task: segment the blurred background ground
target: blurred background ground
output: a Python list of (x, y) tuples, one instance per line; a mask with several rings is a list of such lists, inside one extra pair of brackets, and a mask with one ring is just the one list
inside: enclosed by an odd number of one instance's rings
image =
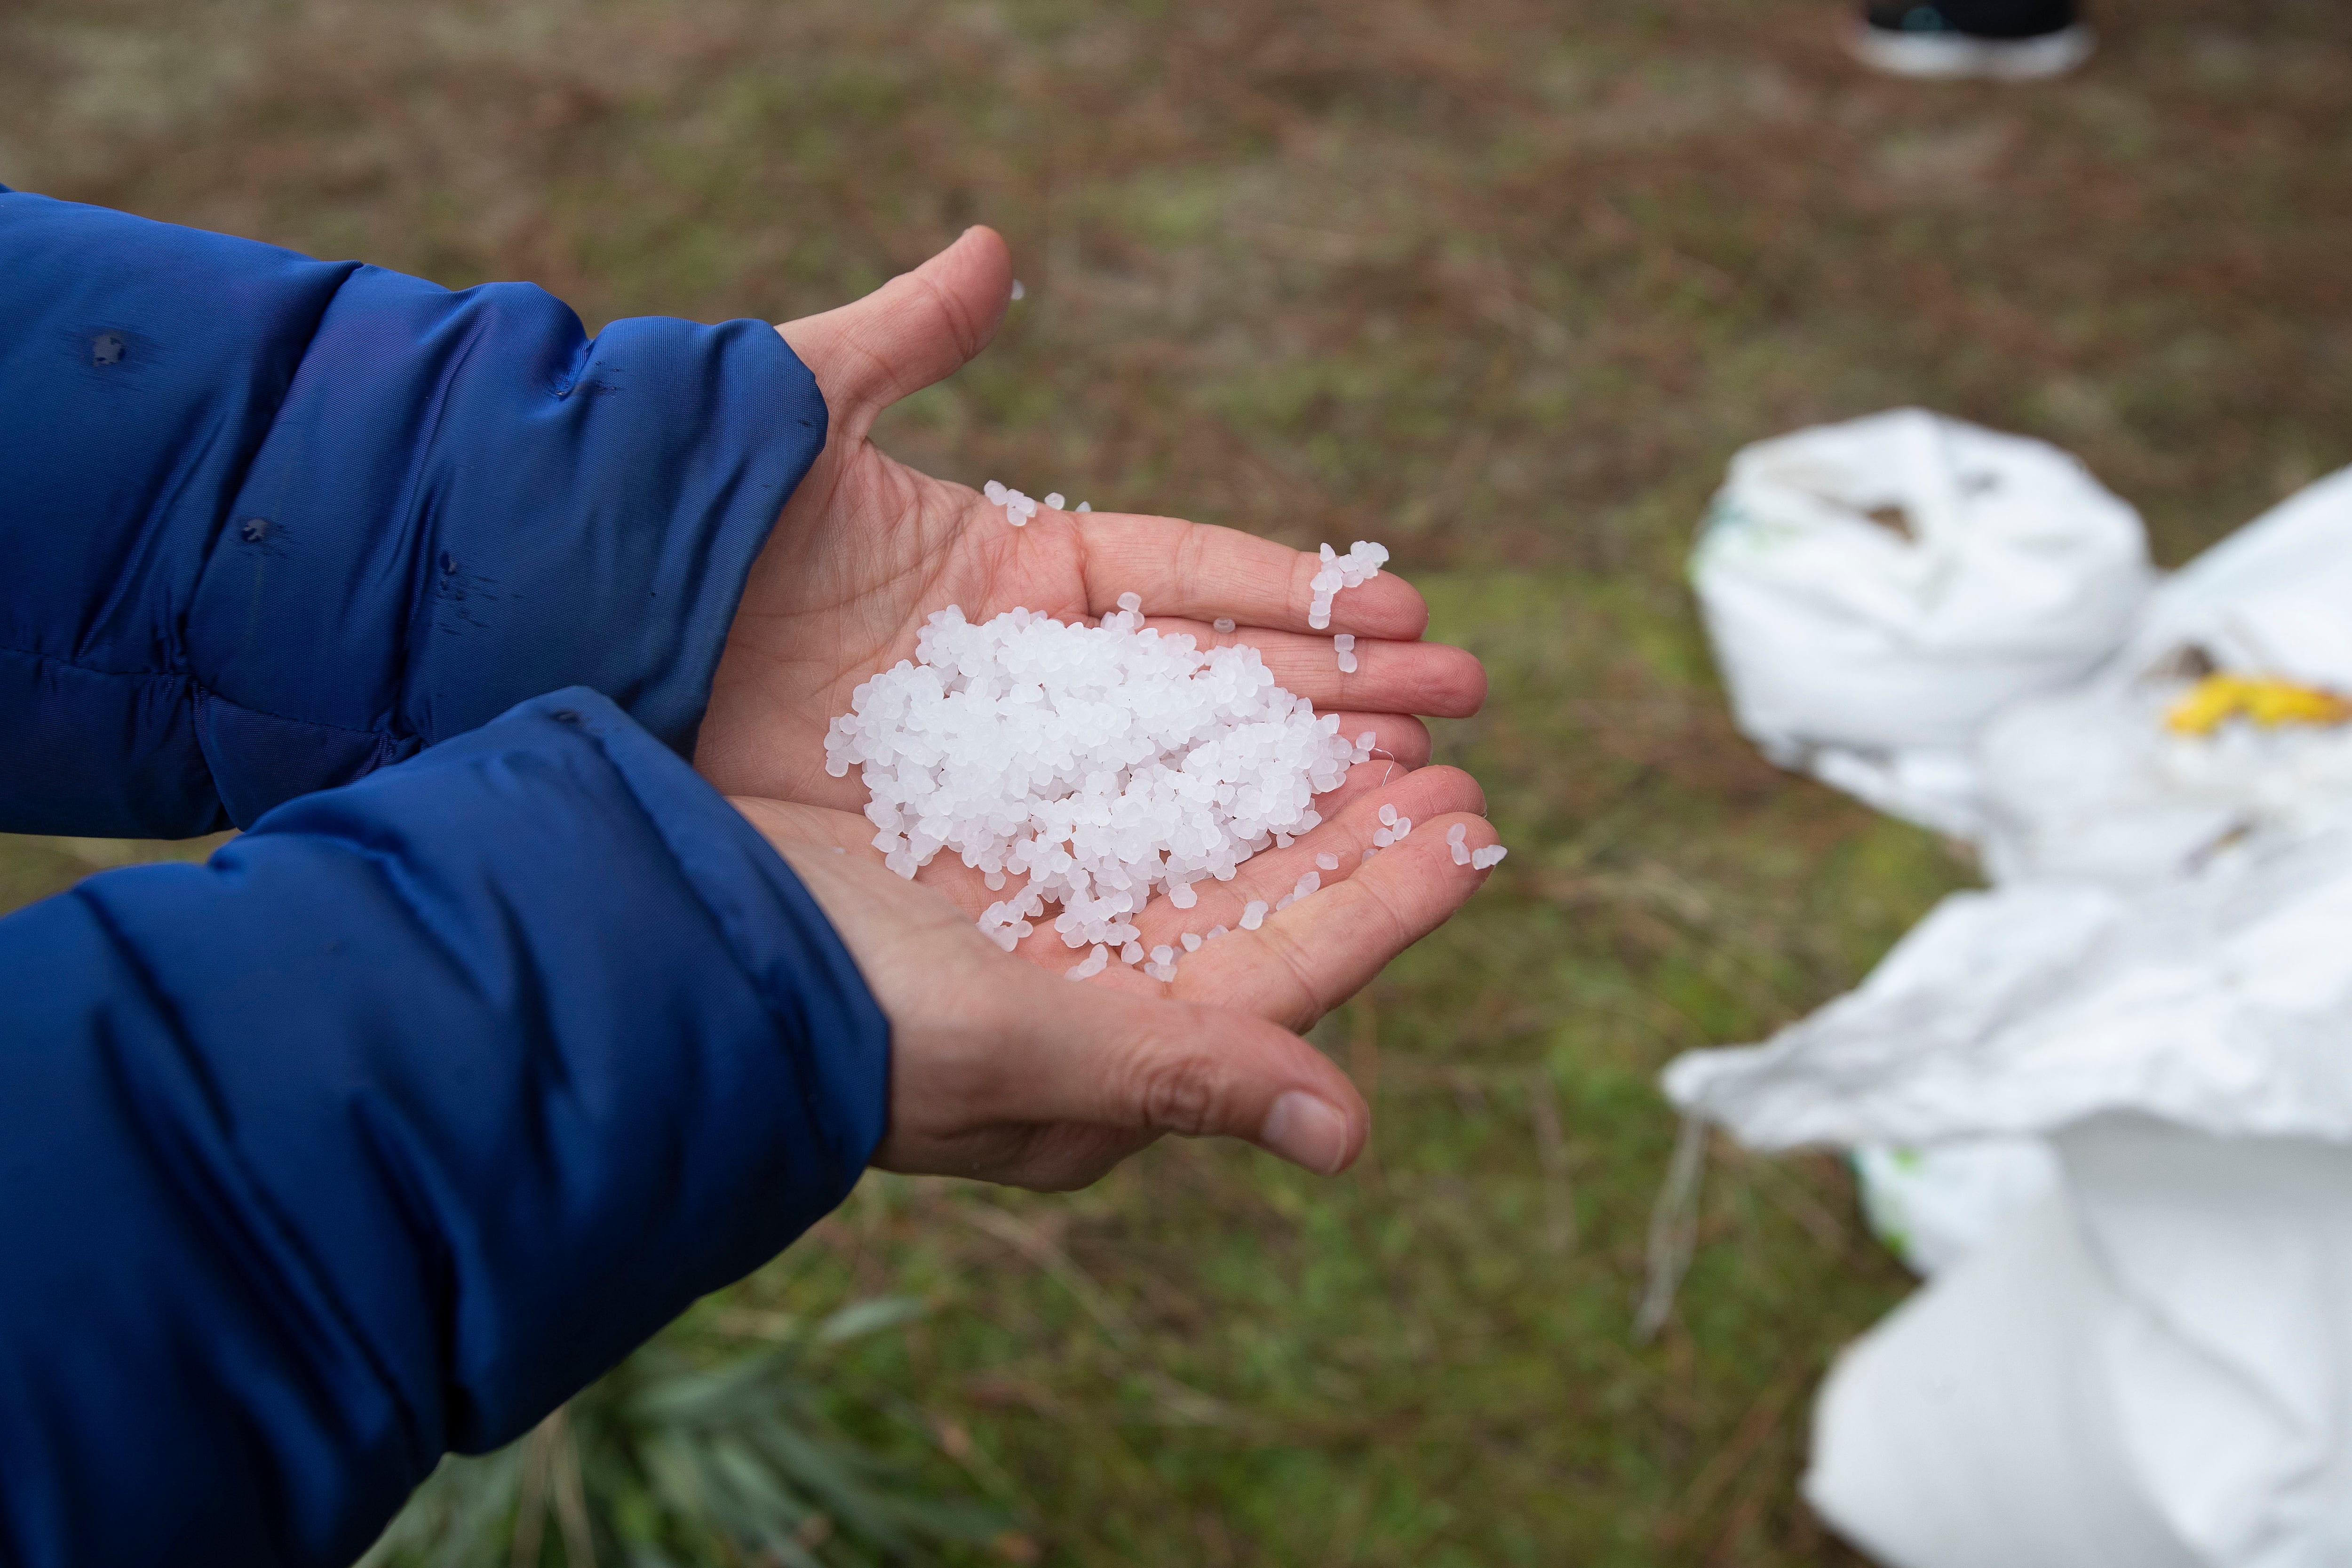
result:
[[(1487, 712), (1440, 730), (1440, 755), (1479, 774), (1512, 856), (1479, 900), (1318, 1031), (1377, 1104), (1373, 1152), (1349, 1178), (1318, 1183), (1234, 1149), (1171, 1143), (1076, 1197), (1045, 1199), (876, 1176), (806, 1243), (681, 1327), (713, 1342), (866, 1294), (911, 1290), (935, 1310), (845, 1364), (876, 1399), (916, 1414), (937, 1466), (1020, 1512), (998, 1557), (1084, 1564), (1852, 1563), (1794, 1500), (1810, 1390), (1835, 1347), (1899, 1299), (1907, 1282), (1863, 1232), (1836, 1163), (1717, 1156), (1695, 1270), (1659, 1342), (1630, 1342), (1647, 1215), (1675, 1131), (1651, 1080), (1676, 1049), (1755, 1038), (1843, 989), (1968, 867), (1930, 839), (1765, 766), (1730, 731), (1678, 572), (1693, 524), (1736, 445), (1796, 426), (1911, 402), (2061, 442), (2144, 510), (2168, 564), (2352, 454), (2352, 13), (2336, 0), (2154, 0), (2100, 8), (2103, 52), (2079, 79), (2034, 88), (1919, 87), (1865, 78), (1843, 60), (1815, 0), (1210, 0), (1161, 4), (537, 0), (509, 5), (22, 0), (0, 16), (0, 182), (467, 283), (535, 279), (597, 324), (630, 313), (785, 318), (851, 297), (982, 220), (1008, 235), (1029, 292), (984, 360), (888, 419), (885, 444), (943, 474), (1229, 523), (1302, 544), (1379, 538), (1496, 676)], [(187, 847), (0, 839), (0, 905), (30, 900), (103, 866)]]

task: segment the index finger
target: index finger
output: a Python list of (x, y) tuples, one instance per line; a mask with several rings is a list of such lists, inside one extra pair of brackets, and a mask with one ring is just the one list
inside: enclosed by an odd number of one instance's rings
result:
[[(1308, 632), (1307, 615), (1319, 557), (1237, 530), (1157, 516), (1094, 512), (1070, 518), (1077, 526), (1089, 614), (1102, 615), (1115, 609), (1120, 594), (1137, 593), (1148, 616), (1187, 616), (1207, 621), (1227, 616), (1244, 626)], [(1339, 590), (1334, 600), (1330, 626), (1316, 635), (1344, 632), (1390, 640), (1417, 640), (1427, 627), (1428, 611), (1421, 595), (1402, 579), (1386, 571), (1354, 588)]]

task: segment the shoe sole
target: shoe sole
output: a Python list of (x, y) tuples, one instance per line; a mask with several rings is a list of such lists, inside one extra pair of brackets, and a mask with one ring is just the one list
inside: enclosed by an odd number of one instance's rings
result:
[(1994, 39), (1951, 34), (1899, 34), (1862, 25), (1847, 33), (1848, 48), (1862, 63), (1886, 73), (1912, 79), (1975, 79), (2011, 81), (2043, 79), (2063, 75), (2079, 67), (2092, 54), (2095, 37), (2089, 26), (2076, 24), (2053, 33), (2021, 39)]

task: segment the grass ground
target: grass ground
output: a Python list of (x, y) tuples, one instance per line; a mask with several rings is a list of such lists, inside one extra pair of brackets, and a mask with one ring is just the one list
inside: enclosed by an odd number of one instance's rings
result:
[[(719, 1340), (772, 1307), (814, 1311), (858, 1293), (913, 1289), (937, 1309), (908, 1335), (875, 1341), (856, 1374), (919, 1410), (943, 1458), (1024, 1510), (1011, 1557), (1083, 1564), (1850, 1563), (1794, 1500), (1810, 1387), (1836, 1347), (1902, 1295), (1906, 1280), (1864, 1236), (1835, 1163), (1717, 1158), (1680, 1311), (1655, 1344), (1629, 1341), (1647, 1212), (1675, 1133), (1652, 1078), (1676, 1049), (1756, 1037), (1843, 989), (1966, 868), (1933, 841), (1764, 766), (1730, 731), (1677, 571), (1692, 525), (1735, 446), (1801, 424), (1912, 401), (2060, 441), (2147, 511), (2161, 557), (2175, 562), (2352, 452), (2352, 15), (2332, 0), (2150, 0), (2102, 12), (2105, 48), (2080, 79), (2037, 89), (1909, 88), (1846, 67), (1813, 0), (1298, 0), (705, 3), (27, 0), (0, 17), (0, 181), (468, 283), (535, 279), (597, 322), (635, 312), (783, 318), (860, 291), (980, 219), (1011, 237), (1030, 292), (985, 360), (894, 415), (885, 439), (940, 472), (1233, 523), (1301, 543), (1381, 538), (1496, 678), (1488, 712), (1440, 734), (1440, 755), (1477, 772), (1513, 856), (1481, 899), (1318, 1032), (1377, 1103), (1374, 1152), (1347, 1179), (1317, 1183), (1228, 1147), (1169, 1144), (1076, 1197), (1044, 1199), (881, 1177), (780, 1263), (692, 1314), (684, 1332)], [(0, 839), (0, 903), (27, 900), (140, 847)]]

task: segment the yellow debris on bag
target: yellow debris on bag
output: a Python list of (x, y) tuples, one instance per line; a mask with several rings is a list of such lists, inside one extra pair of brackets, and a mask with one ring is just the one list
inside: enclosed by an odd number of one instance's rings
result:
[(2182, 734), (2209, 735), (2231, 718), (2243, 718), (2263, 728), (2273, 728), (2290, 724), (2331, 725), (2352, 721), (2352, 700), (2334, 692), (2278, 678), (2215, 674), (2200, 680), (2166, 712), (2168, 728)]

